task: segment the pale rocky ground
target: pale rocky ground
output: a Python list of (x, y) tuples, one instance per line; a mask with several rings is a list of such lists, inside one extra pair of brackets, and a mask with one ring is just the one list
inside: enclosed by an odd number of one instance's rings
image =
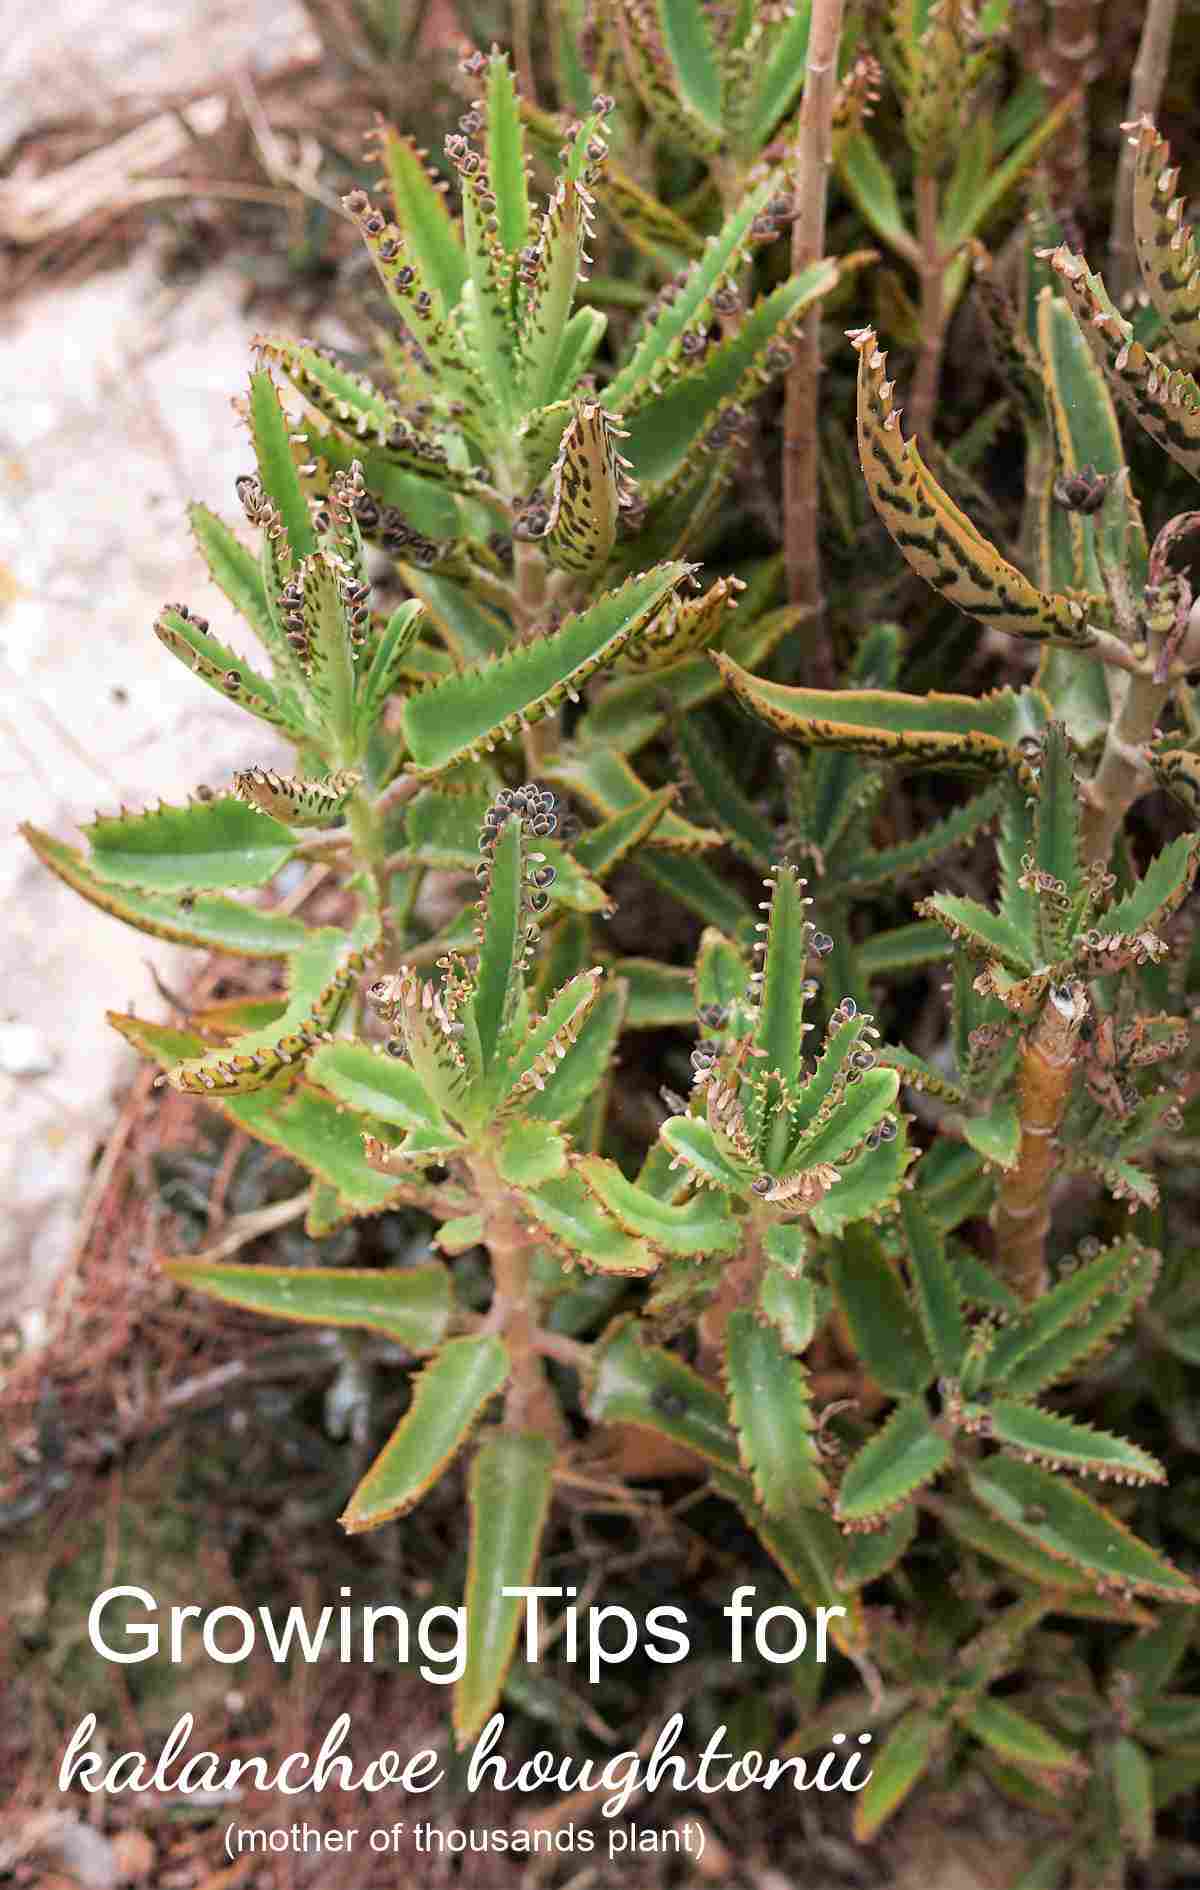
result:
[[(182, 286), (167, 286), (145, 247), (128, 264), (80, 283), (29, 295), (0, 318), (0, 903), (0, 1201), (0, 1323), (18, 1317), (35, 1338), (39, 1309), (68, 1257), (92, 1159), (111, 1126), (134, 1061), (103, 1020), (107, 1005), (163, 1014), (148, 968), (152, 963), (169, 985), (186, 976), (195, 955), (143, 937), (78, 900), (43, 870), (14, 832), (27, 819), (67, 840), (94, 811), (182, 798), (197, 782), (223, 783), (235, 767), (280, 758), (254, 725), (184, 671), (153, 639), (152, 622), (162, 602), (185, 599), (229, 628), (231, 616), (192, 547), (183, 508), (194, 497), (236, 514), (233, 481), (248, 456), (230, 398), (244, 387), (254, 320), (241, 312), (242, 277), (223, 265)], [(0, 149), (27, 125), (115, 94), (157, 96), (226, 72), (237, 58), (261, 68), (293, 50), (306, 25), (299, 9), (258, 0), (234, 8), (190, 0), (113, 9), (107, 0), (62, 0), (9, 17), (9, 92), (0, 96)]]

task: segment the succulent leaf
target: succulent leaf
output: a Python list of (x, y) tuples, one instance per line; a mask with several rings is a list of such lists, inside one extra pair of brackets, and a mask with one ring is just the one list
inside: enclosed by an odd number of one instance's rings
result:
[(937, 1430), (922, 1397), (899, 1403), (886, 1424), (861, 1449), (847, 1467), (840, 1486), (835, 1509), (836, 1519), (845, 1527), (866, 1528), (879, 1527), (893, 1511), (918, 1489), (934, 1480), (949, 1465), (952, 1453), (949, 1441)]
[(751, 1477), (758, 1500), (768, 1515), (785, 1514), (823, 1502), (828, 1493), (816, 1447), (814, 1419), (805, 1368), (787, 1351), (773, 1324), (761, 1323), (751, 1310), (735, 1307), (728, 1321), (725, 1378), (744, 1468)]
[(612, 661), (645, 624), (687, 572), (688, 566), (678, 562), (661, 565), (604, 595), (553, 633), (512, 649), (506, 656), (450, 677), (404, 703), (403, 722), (414, 771), (428, 778), (466, 759), (474, 759), (526, 725), (544, 718), (599, 668)]
[(1189, 1579), (1092, 1500), (1046, 1469), (996, 1454), (969, 1473), (971, 1489), (984, 1508), (1051, 1555), (1085, 1571), (1099, 1581), (1178, 1602), (1195, 1601), (1200, 1593)]
[(453, 1714), (456, 1742), (460, 1750), (476, 1737), (496, 1706), (513, 1653), (523, 1612), (520, 1591), (533, 1579), (551, 1501), (556, 1450), (553, 1441), (535, 1434), (499, 1431), (486, 1438), (474, 1460), (468, 1483), (470, 1546), (464, 1604), (467, 1623), (466, 1657), (462, 1674), (455, 1684)]
[(1081, 603), (1067, 596), (1042, 592), (1006, 561), (957, 507), (925, 467), (914, 440), (904, 441), (892, 398), (893, 384), (884, 379), (886, 359), (871, 328), (852, 336), (859, 355), (858, 431), (861, 462), (874, 507), (912, 569), (966, 614), (1010, 634), (1084, 649), (1096, 641)]
[(511, 1364), (504, 1342), (495, 1334), (479, 1334), (448, 1340), (417, 1378), (408, 1410), (354, 1492), (340, 1522), (350, 1534), (376, 1527), (413, 1507), (424, 1496), (466, 1440), (486, 1405), (504, 1388)]
[(162, 1271), (180, 1286), (237, 1307), (288, 1321), (379, 1331), (416, 1354), (432, 1353), (445, 1337), (451, 1311), (451, 1290), (447, 1271), (440, 1263), (397, 1270), (269, 1266), (177, 1260), (163, 1264)]

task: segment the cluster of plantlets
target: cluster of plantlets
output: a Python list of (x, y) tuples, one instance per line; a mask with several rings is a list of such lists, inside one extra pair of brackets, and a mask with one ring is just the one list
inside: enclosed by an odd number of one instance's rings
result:
[[(1200, 1713), (1181, 1689), (1197, 1590), (1158, 1456), (1088, 1415), (1153, 1403), (1166, 1441), (1185, 1429), (1179, 1368), (1200, 1358), (1195, 1295), (1150, 1164), (1194, 1127), (1187, 1089), (1193, 955), (1178, 913), (1200, 861), (1191, 830), (1151, 853), (1127, 814), (1156, 785), (1200, 809), (1192, 586), (1173, 560), (1196, 515), (1170, 517), (1148, 546), (1106, 381), (1183, 467), (1200, 470), (1200, 390), (1181, 367), (1200, 296), (1161, 141), (1139, 127), (1134, 229), (1173, 361), (1151, 354), (1079, 258), (1027, 231), (1011, 244), (1015, 293), (976, 241), (1058, 127), (1032, 79), (999, 103), (999, 9), (901, 6), (879, 54), (899, 96), (917, 228), (863, 121), (882, 91), (876, 53), (851, 43), (821, 132), (866, 223), (920, 273), (919, 412), (933, 413), (948, 315), (972, 278), (1027, 454), (1025, 519), (1009, 558), (965, 514), (994, 419), (959, 459), (906, 441), (877, 331), (856, 328), (858, 444), (868, 497), (913, 573), (985, 629), (1039, 646), (1036, 677), (980, 696), (899, 689), (917, 635), (947, 635), (940, 603), (914, 590), (894, 622), (860, 622), (840, 689), (803, 683), (812, 601), (781, 602), (782, 557), (729, 557), (755, 400), (774, 379), (812, 366), (798, 327), (850, 286), (863, 256), (784, 270), (777, 245), (811, 179), (800, 92), (809, 10), (615, 4), (562, 16), (566, 125), (519, 97), (503, 54), (465, 58), (466, 109), (445, 150), (458, 200), (404, 135), (379, 133), (382, 189), (347, 196), (394, 315), (377, 386), (316, 345), (266, 337), (245, 408), (256, 467), (238, 485), (259, 554), (203, 507), (192, 522), (214, 580), (264, 646), (271, 671), (252, 668), (187, 607), (162, 612), (159, 639), (201, 678), (296, 746), (295, 774), (260, 765), (183, 806), (95, 819), (86, 854), (29, 831), (42, 860), (86, 898), (159, 937), (287, 964), (279, 994), (210, 1006), (186, 1028), (113, 1019), (172, 1082), (309, 1170), (313, 1237), (402, 1205), (429, 1217), (429, 1258), (395, 1270), (175, 1262), (181, 1284), (274, 1316), (382, 1332), (420, 1365), (405, 1414), (350, 1498), (345, 1527), (372, 1530), (409, 1510), (469, 1445), (469, 1654), (453, 1707), (459, 1741), (473, 1737), (510, 1682), (520, 1607), (500, 1591), (531, 1579), (561, 1491), (684, 1469), (735, 1505), (801, 1598), (844, 1607), (838, 1646), (864, 1684), (804, 1711), (797, 1746), (851, 1724), (890, 1725), (856, 1821), (869, 1838), (926, 1772), (968, 1752), (1011, 1797), (1073, 1818), (1078, 1882), (1102, 1881), (1152, 1842), (1153, 1813), (1200, 1779)], [(589, 245), (631, 242), (657, 288), (621, 349), (588, 273)], [(681, 909), (692, 959), (612, 948), (613, 882)], [(615, 1095), (614, 1062), (650, 1030), (690, 1044), (691, 1089), (669, 1068), (663, 1112)], [(244, 897), (300, 862), (341, 871), (347, 921), (321, 927)], [(1093, 1670), (1064, 1694), (1053, 1676), (1066, 1622), (1127, 1628), (1101, 1707)], [(896, 773), (983, 777), (978, 790), (907, 829), (889, 816)], [(639, 111), (689, 184), (657, 196), (612, 156)], [(946, 969), (949, 1002), (907, 1043), (889, 988)], [(428, 877), (479, 884), (445, 925), (422, 920)], [(1071, 1173), (1089, 1232), (1055, 1237), (1055, 1180)], [(539, 208), (526, 143), (553, 167)]]

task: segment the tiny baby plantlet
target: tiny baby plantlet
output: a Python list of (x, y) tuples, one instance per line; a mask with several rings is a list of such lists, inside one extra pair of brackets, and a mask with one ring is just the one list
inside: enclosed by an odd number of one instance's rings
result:
[[(631, 1535), (655, 1479), (687, 1479), (688, 1570), (704, 1566), (713, 1511), (755, 1577), (830, 1613), (835, 1660), (768, 1696), (780, 1746), (801, 1753), (854, 1725), (878, 1738), (854, 1829), (868, 1843), (924, 1779), (953, 1784), (968, 1766), (1033, 1817), (1071, 1815), (1078, 1855), (1048, 1847), (1025, 1884), (1111, 1887), (1196, 1779), (1194, 1489), (1174, 1471), (1197, 1434), (1186, 1374), (1200, 1360), (1189, 1173), (1200, 1139), (1193, 1032), (1198, 962), (1188, 901), (1200, 862), (1200, 648), (1189, 558), (1199, 519), (1164, 488), (1135, 496), (1118, 415), (1124, 407), (1186, 474), (1200, 472), (1196, 260), (1166, 147), (1148, 121), (1134, 126), (1133, 231), (1152, 307), (1121, 313), (1042, 210), (992, 260), (980, 243), (1074, 105), (1010, 64), (1002, 7), (902, 4), (868, 37), (860, 8), (574, 0), (547, 21), (563, 115), (521, 94), (499, 49), (461, 60), (462, 114), (438, 159), (386, 126), (371, 141), (380, 172), (345, 195), (387, 309), (370, 379), (321, 343), (264, 335), (241, 409), (253, 456), (236, 489), (254, 545), (202, 505), (191, 523), (214, 583), (261, 647), (252, 663), (189, 603), (160, 611), (158, 641), (274, 744), (182, 804), (96, 815), (80, 848), (26, 828), (39, 859), (84, 898), (145, 933), (283, 971), (169, 1024), (118, 1014), (112, 1023), (171, 1085), (299, 1167), (311, 1240), (403, 1213), (402, 1263), (245, 1264), (202, 1250), (166, 1263), (181, 1288), (273, 1319), (324, 1325), (368, 1392), (368, 1449), (328, 1505), (351, 1537), (401, 1527), (441, 1480), (462, 1477), (467, 1648), (451, 1717), (465, 1747), (499, 1704), (529, 1701), (517, 1589), (579, 1557), (591, 1508)], [(815, 201), (833, 160), (832, 230), (885, 244), (918, 277), (919, 313), (891, 280), (876, 320), (916, 356), (913, 434), (875, 324), (830, 343), (872, 281), (861, 246), (829, 258)], [(967, 294), (1004, 394), (952, 449), (929, 437), (955, 407), (940, 365)], [(839, 510), (855, 580), (823, 596), (816, 518), (856, 446), (864, 478)], [(999, 439), (1024, 445), (1024, 477), (984, 492), (982, 466)], [(759, 399), (790, 376), (781, 480), (762, 469), (780, 403)], [(877, 106), (903, 127), (895, 161), (866, 123)]]

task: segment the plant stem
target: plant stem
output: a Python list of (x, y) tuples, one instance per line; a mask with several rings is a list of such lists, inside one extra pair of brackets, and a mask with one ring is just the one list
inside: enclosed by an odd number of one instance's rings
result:
[[(826, 628), (819, 545), (819, 387), (821, 368), (821, 324), (818, 304), (808, 315), (787, 382), (784, 419), (783, 531), (790, 600), (802, 607), (810, 624), (811, 673), (815, 682), (832, 686), (836, 673)], [(796, 213), (792, 234), (791, 267), (795, 274), (823, 259), (826, 237), (827, 186), (832, 162), (832, 119), (837, 80), (837, 56), (843, 21), (843, 0), (814, 0), (797, 146)]]
[(505, 1406), (504, 1429), (515, 1431), (533, 1430), (559, 1444), (566, 1440), (566, 1428), (559, 1405), (543, 1370), (540, 1354), (542, 1339), (530, 1277), (530, 1237), (509, 1191), (486, 1154), (476, 1154), (469, 1163), (482, 1216), (494, 1284), (494, 1297), (489, 1323), (502, 1333), (512, 1364)]
[[(1126, 118), (1131, 124), (1156, 117), (1167, 75), (1172, 40), (1178, 9), (1178, 0), (1147, 0), (1146, 12), (1129, 90)], [(1136, 167), (1136, 134), (1124, 136), (1120, 152), (1109, 247), (1110, 261), (1108, 284), (1113, 299), (1119, 308), (1125, 296), (1136, 288), (1138, 279), (1133, 224), (1133, 204)]]
[(1015, 1292), (1028, 1303), (1046, 1290), (1045, 1242), (1050, 1223), (1050, 1196), (1057, 1164), (1055, 1140), (1071, 1089), (1078, 1035), (1088, 1006), (1082, 985), (1071, 985), (1069, 1000), (1049, 994), (1021, 1047), (1017, 1081), (1017, 1099), (1021, 1134), (1016, 1164), (1003, 1175), (994, 1216), (997, 1265)]
[(744, 1224), (744, 1237), (741, 1250), (724, 1268), (716, 1295), (698, 1320), (699, 1346), (698, 1366), (703, 1374), (712, 1378), (719, 1377), (724, 1360), (726, 1330), (730, 1314), (739, 1306), (747, 1302), (758, 1280), (763, 1264), (762, 1231), (752, 1210)]
[(370, 876), (374, 902), (386, 935), (390, 921), (389, 902), (389, 880), (386, 868), (386, 852), (383, 827), (376, 808), (369, 797), (360, 789), (356, 789), (347, 805), (347, 821), (358, 865)]
[[(544, 560), (534, 544), (516, 538), (513, 545), (515, 582), (521, 634), (526, 637), (533, 633), (537, 615), (544, 607), (546, 574)], [(557, 751), (561, 738), (559, 713), (555, 713), (527, 726), (522, 735), (527, 772), (531, 779), (536, 778), (546, 759)]]
[(913, 430), (924, 446), (929, 442), (936, 405), (947, 317), (944, 290), (945, 259), (941, 255), (938, 233), (939, 191), (936, 174), (923, 172), (916, 177), (915, 192), (919, 258), (921, 344), (910, 414)]
[(1095, 72), (1100, 0), (1049, 0), (1050, 24), (1038, 64), (1038, 74), (1047, 88), (1050, 108), (1078, 90), (1078, 106), (1051, 145), (1045, 168), (1051, 191), (1051, 208), (1060, 212), (1075, 212), (1087, 194), (1089, 153), (1086, 89)]
[(1115, 836), (1131, 804), (1145, 791), (1149, 776), (1140, 750), (1152, 739), (1161, 711), (1171, 692), (1171, 682), (1156, 683), (1147, 668), (1131, 673), (1109, 669), (1109, 686), (1114, 702), (1114, 713), (1106, 733), (1105, 744), (1095, 774), (1083, 790), (1083, 815), (1081, 837), (1085, 860), (1109, 861)]

